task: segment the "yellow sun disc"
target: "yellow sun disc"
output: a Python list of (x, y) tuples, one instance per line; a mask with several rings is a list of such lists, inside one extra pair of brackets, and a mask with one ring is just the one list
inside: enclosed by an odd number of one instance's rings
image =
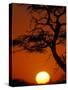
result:
[(45, 84), (49, 82), (50, 80), (50, 76), (47, 72), (43, 71), (39, 72), (36, 76), (36, 80), (37, 84)]

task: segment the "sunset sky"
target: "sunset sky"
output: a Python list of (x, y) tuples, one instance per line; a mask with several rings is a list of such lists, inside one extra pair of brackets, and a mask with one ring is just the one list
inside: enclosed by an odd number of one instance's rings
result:
[[(59, 67), (55, 60), (53, 56), (50, 48), (48, 47), (43, 50), (45, 51), (41, 53), (37, 52), (34, 52), (30, 53), (29, 51), (21, 49), (20, 47), (16, 46), (17, 47), (12, 47), (12, 79), (15, 80), (13, 79), (23, 80), (27, 82), (37, 84), (36, 80), (35, 79), (38, 72), (45, 71), (49, 73), (50, 77), (51, 78), (50, 83), (54, 83), (65, 79), (65, 74), (63, 70)], [(29, 10), (27, 10), (28, 5), (13, 4), (12, 7), (13, 5), (12, 10), (12, 40), (13, 40), (20, 36), (25, 34), (30, 31), (31, 31), (32, 26), (30, 29), (31, 12), (30, 14)], [(65, 51), (65, 46), (61, 44), (57, 45), (56, 46), (56, 50), (59, 56), (61, 56)], [(63, 17), (63, 23), (65, 20), (64, 14), (60, 19), (61, 22)], [(46, 26), (48, 27), (45, 27), (46, 30), (50, 30), (50, 27)]]

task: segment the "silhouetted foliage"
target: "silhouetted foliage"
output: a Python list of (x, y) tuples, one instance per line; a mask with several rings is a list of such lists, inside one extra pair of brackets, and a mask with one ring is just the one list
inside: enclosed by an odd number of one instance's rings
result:
[[(62, 55), (62, 57), (59, 56), (56, 51), (56, 45), (59, 44), (63, 44), (65, 47), (66, 41), (66, 19), (65, 21), (61, 21), (61, 18), (64, 14), (64, 18), (65, 20), (66, 12), (66, 7), (64, 6), (52, 6), (36, 5), (31, 5), (26, 9), (28, 9), (30, 14), (31, 14), (32, 20), (31, 18), (30, 26), (31, 32), (30, 32), (25, 35), (19, 37), (14, 40), (13, 41), (13, 46), (19, 45), (18, 46), (23, 48), (21, 49), (28, 50), (30, 52), (43, 52), (44, 50), (44, 48), (50, 47), (50, 48), (55, 59), (58, 65), (62, 68), (65, 73), (66, 71), (66, 63), (64, 63), (65, 59), (66, 59), (66, 55)], [(34, 27), (31, 28), (31, 24), (34, 23)], [(50, 29), (46, 29), (46, 27), (48, 28)]]
[[(8, 84), (13, 87), (25, 86), (38, 85), (34, 83), (30, 83), (23, 80), (15, 79), (14, 80), (10, 80), (12, 81)], [(51, 84), (59, 84), (62, 83), (60, 84), (66, 83), (66, 80), (60, 80), (60, 81), (48, 83)], [(47, 84), (39, 84), (39, 85), (45, 85)]]
[(16, 80), (11, 80), (11, 83), (10, 81), (9, 85), (14, 87), (17, 86), (26, 86), (31, 85), (31, 84), (23, 80), (22, 80), (14, 79)]

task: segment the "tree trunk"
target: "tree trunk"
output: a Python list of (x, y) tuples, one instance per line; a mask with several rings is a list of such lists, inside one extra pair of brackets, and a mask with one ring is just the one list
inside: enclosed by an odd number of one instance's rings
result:
[(56, 49), (55, 45), (51, 47), (51, 50), (54, 57), (57, 63), (64, 72), (66, 72), (66, 64), (64, 64), (60, 57), (58, 55), (56, 51)]

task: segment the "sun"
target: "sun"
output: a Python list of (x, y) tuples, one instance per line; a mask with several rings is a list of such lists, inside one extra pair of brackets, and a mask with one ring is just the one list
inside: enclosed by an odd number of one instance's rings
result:
[(42, 72), (38, 72), (35, 79), (38, 85), (39, 84), (45, 84), (49, 82), (50, 81), (50, 77), (49, 73), (48, 73), (44, 71), (40, 71)]

